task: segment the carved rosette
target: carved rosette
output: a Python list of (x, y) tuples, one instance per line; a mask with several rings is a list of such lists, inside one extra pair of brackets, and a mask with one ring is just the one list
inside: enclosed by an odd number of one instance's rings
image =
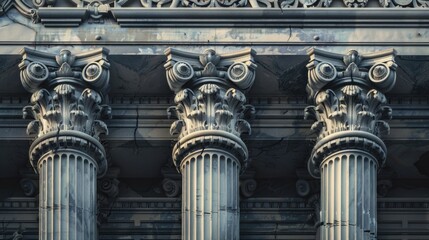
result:
[(179, 118), (171, 125), (170, 134), (178, 136), (178, 141), (173, 150), (173, 160), (178, 169), (185, 155), (193, 151), (211, 147), (226, 149), (240, 159), (243, 167), (245, 167), (248, 155), (247, 148), (239, 136), (243, 133), (250, 134), (250, 124), (243, 118), (254, 111), (253, 107), (246, 104), (246, 98), (243, 91), (249, 90), (253, 83), (256, 65), (253, 60), (254, 51), (249, 50), (227, 55), (218, 55), (214, 50), (208, 49), (201, 55), (184, 52), (173, 49), (167, 49), (166, 53), (168, 60), (165, 65), (169, 87), (176, 93), (174, 101), (178, 105), (168, 108), (168, 115)]
[(107, 169), (104, 147), (99, 143), (99, 135), (108, 133), (106, 124), (99, 119), (110, 116), (110, 107), (102, 104), (109, 84), (109, 64), (106, 58), (108, 53), (107, 49), (100, 49), (75, 55), (67, 50), (61, 50), (58, 56), (25, 48), (21, 52), (23, 59), (19, 66), (21, 70), (21, 81), (25, 89), (32, 93), (30, 105), (23, 108), (23, 118), (33, 118), (34, 120), (29, 123), (27, 129), (27, 134), (36, 136), (36, 140), (32, 144), (30, 150), (30, 161), (37, 172), (37, 163), (43, 155), (50, 151), (56, 151), (64, 148), (73, 149), (84, 152), (94, 158), (98, 165), (98, 172), (101, 176)]
[(326, 157), (338, 151), (346, 149), (359, 149), (372, 154), (378, 160), (378, 164), (383, 164), (386, 158), (386, 148), (379, 135), (389, 133), (389, 125), (383, 120), (391, 118), (392, 109), (386, 106), (386, 97), (382, 92), (389, 91), (395, 84), (397, 64), (393, 61), (396, 53), (393, 49), (367, 55), (361, 55), (352, 49), (347, 55), (342, 55), (311, 49), (309, 53), (311, 59), (308, 65), (309, 77), (307, 88), (309, 96), (309, 101), (316, 105), (305, 108), (305, 118), (316, 120), (311, 129), (318, 134), (317, 141), (312, 153), (308, 164), (310, 173), (315, 177), (321, 176), (319, 166)]

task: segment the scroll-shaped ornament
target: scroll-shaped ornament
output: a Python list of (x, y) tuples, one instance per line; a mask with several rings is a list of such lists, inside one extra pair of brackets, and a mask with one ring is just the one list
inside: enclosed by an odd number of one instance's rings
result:
[(169, 178), (165, 178), (162, 182), (162, 188), (166, 196), (171, 198), (173, 197), (177, 197), (181, 192), (181, 182), (178, 180), (171, 179)]
[(24, 87), (27, 91), (33, 91), (33, 89), (37, 89), (41, 84), (49, 78), (49, 71), (46, 65), (40, 62), (30, 62), (25, 69), (25, 70), (21, 71), (21, 82)]
[(194, 77), (195, 73), (193, 68), (189, 63), (181, 61), (177, 61), (172, 67), (172, 68), (168, 69), (166, 73), (169, 81), (168, 82), (170, 88), (176, 91), (179, 91), (184, 84), (185, 84)]
[(392, 65), (395, 65), (393, 69), (396, 69), (396, 64), (392, 62), (388, 63), (379, 63), (372, 66), (369, 71), (368, 76), (370, 80), (371, 81), (378, 87), (382, 89), (386, 89), (386, 91), (388, 91), (392, 89), (396, 82), (396, 75), (393, 71), (392, 69), (391, 71)]
[(281, 0), (277, 1), (274, 1), (274, 6), (272, 7), (276, 8), (278, 7), (282, 9), (291, 8), (301, 8), (299, 7), (307, 8), (316, 7), (321, 8), (330, 6), (332, 2), (332, 0)]
[(240, 180), (240, 191), (243, 197), (249, 198), (249, 197), (253, 196), (257, 189), (257, 187), (258, 185), (256, 180), (254, 179), (243, 179), (245, 180)]
[(233, 64), (228, 68), (227, 73), (229, 79), (234, 83), (241, 89), (246, 90), (250, 88), (252, 86), (254, 78), (254, 72), (249, 70), (249, 67), (244, 63), (238, 62)]
[(107, 63), (106, 62), (102, 60), (99, 62), (93, 62), (89, 63), (83, 68), (82, 72), (82, 76), (83, 80), (90, 84), (92, 86), (97, 89), (101, 92), (105, 92), (108, 90), (110, 75), (108, 68), (111, 65)]

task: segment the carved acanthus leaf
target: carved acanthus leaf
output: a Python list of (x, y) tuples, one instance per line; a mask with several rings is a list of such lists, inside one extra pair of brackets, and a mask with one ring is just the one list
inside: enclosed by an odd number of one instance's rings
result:
[[(253, 115), (255, 111), (253, 107), (245, 104), (246, 100), (244, 93), (240, 90), (247, 91), (254, 82), (254, 70), (256, 66), (253, 61), (253, 51), (248, 49), (237, 53), (220, 55), (210, 48), (202, 54), (195, 54), (168, 48), (165, 53), (168, 59), (165, 65), (169, 87), (176, 93), (175, 100), (176, 105), (167, 109), (168, 117), (178, 117), (169, 130), (172, 135), (178, 134), (178, 141), (173, 150), (173, 160), (176, 167), (180, 166), (180, 162), (188, 151), (208, 147), (220, 148), (226, 150), (239, 157), (242, 169), (246, 167), (248, 152), (244, 143), (239, 137), (241, 133), (251, 133), (250, 124), (244, 118)], [(173, 185), (168, 183), (166, 193), (174, 190), (169, 188)], [(185, 84), (187, 88), (182, 89)]]
[(176, 135), (181, 133), (182, 132), (182, 128), (183, 128), (185, 124), (183, 120), (178, 120), (174, 122), (173, 122), (170, 128), (170, 135)]
[(61, 84), (55, 87), (52, 96), (45, 88), (33, 93), (31, 101), (33, 105), (24, 107), (23, 112), (23, 117), (34, 117), (37, 121), (30, 122), (27, 129), (28, 134), (37, 134), (40, 136), (51, 131), (66, 130), (74, 130), (83, 132), (98, 138), (99, 134), (107, 134), (107, 127), (102, 121), (98, 121), (101, 117), (103, 111), (105, 116), (110, 115), (111, 109), (106, 105), (100, 107), (101, 98), (98, 93), (90, 89), (86, 89), (81, 93), (77, 92), (75, 88), (68, 84)]
[(104, 121), (99, 120), (95, 120), (93, 126), (93, 136), (98, 139), (99, 139), (100, 135), (102, 134), (107, 135), (109, 134), (107, 126)]
[(319, 93), (316, 99), (317, 106), (309, 106), (305, 108), (304, 118), (316, 120), (310, 128), (318, 133), (320, 139), (336, 132), (357, 130), (369, 132), (378, 135), (382, 132), (388, 132), (388, 124), (380, 119), (391, 116), (391, 109), (383, 105), (386, 101), (385, 95), (376, 90), (370, 90), (365, 94), (365, 90), (355, 85), (346, 85), (335, 92), (329, 89)]
[(242, 120), (247, 113), (248, 117), (255, 109), (249, 105), (245, 105), (246, 99), (243, 93), (236, 89), (231, 88), (226, 91), (215, 84), (204, 84), (198, 88), (196, 93), (189, 89), (185, 89), (177, 93), (175, 98), (176, 106), (170, 107), (167, 111), (171, 117), (173, 115), (178, 117), (180, 121), (175, 121), (170, 128), (170, 134), (179, 134), (183, 136), (195, 131), (213, 129), (226, 131), (238, 135), (242, 133), (250, 133), (250, 126), (247, 121)]
[(39, 133), (40, 129), (40, 122), (38, 120), (34, 120), (30, 122), (27, 127), (26, 131), (27, 135), (33, 135)]
[(242, 119), (238, 119), (236, 125), (237, 132), (240, 134), (244, 134), (251, 135), (251, 127), (248, 121)]

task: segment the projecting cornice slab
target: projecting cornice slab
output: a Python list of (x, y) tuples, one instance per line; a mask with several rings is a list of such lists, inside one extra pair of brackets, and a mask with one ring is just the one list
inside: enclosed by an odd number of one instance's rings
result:
[(203, 26), (212, 27), (247, 27), (251, 26), (282, 27), (289, 26), (294, 27), (298, 26), (305, 27), (317, 26), (332, 27), (372, 27), (395, 26), (399, 27), (424, 26), (429, 25), (429, 12), (425, 9), (354, 9), (346, 8), (342, 9), (338, 8), (332, 9), (295, 9), (291, 8), (285, 9), (242, 8), (218, 9), (188, 9), (184, 8), (176, 9), (119, 8), (110, 10), (119, 25), (126, 27), (156, 26), (160, 27), (183, 26), (188, 26), (199, 27)]

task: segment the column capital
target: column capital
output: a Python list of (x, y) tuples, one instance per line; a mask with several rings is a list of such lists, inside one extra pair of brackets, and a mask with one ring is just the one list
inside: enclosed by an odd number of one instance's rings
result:
[(323, 51), (313, 48), (308, 53), (310, 57), (310, 62), (307, 66), (309, 79), (308, 78), (307, 90), (310, 102), (315, 105), (305, 108), (305, 118), (316, 120), (311, 128), (318, 134), (317, 141), (312, 153), (308, 164), (310, 173), (315, 177), (320, 176), (319, 167), (322, 161), (335, 152), (350, 149), (358, 149), (372, 154), (379, 164), (383, 164), (386, 158), (386, 146), (379, 137), (383, 133), (389, 133), (389, 125), (383, 120), (391, 118), (392, 111), (390, 107), (385, 106), (386, 98), (383, 93), (392, 89), (395, 83), (397, 66), (394, 60), (396, 53), (394, 49), (368, 54), (360, 54), (354, 50), (349, 51), (346, 55), (342, 55)]
[(355, 85), (363, 88), (376, 89), (382, 92), (387, 92), (391, 90), (395, 84), (396, 80), (396, 71), (397, 65), (395, 62), (396, 50), (390, 49), (368, 54), (361, 54), (355, 50), (350, 50), (345, 55), (325, 51), (314, 48), (310, 48), (307, 53), (311, 59), (307, 65), (308, 71), (308, 82), (306, 88), (310, 102), (315, 102), (319, 92), (328, 89), (338, 89), (346, 85)]
[(101, 176), (107, 169), (104, 147), (99, 143), (99, 135), (108, 133), (106, 124), (98, 119), (110, 117), (111, 110), (109, 106), (103, 104), (109, 85), (109, 63), (107, 59), (108, 49), (102, 48), (73, 55), (69, 50), (62, 50), (57, 54), (46, 53), (24, 47), (21, 53), (23, 58), (19, 66), (21, 73), (21, 81), (24, 88), (32, 93), (30, 105), (23, 108), (23, 117), (36, 119), (27, 124), (27, 134), (38, 136), (30, 148), (30, 161), (37, 172), (37, 163), (43, 155), (50, 151), (55, 152), (61, 148), (79, 151), (92, 157), (98, 164), (98, 171)]
[(205, 50), (203, 54), (189, 53), (170, 48), (165, 51), (168, 60), (165, 65), (169, 86), (176, 94), (174, 101), (178, 105), (168, 108), (169, 116), (174, 116), (178, 118), (171, 126), (170, 131), (171, 135), (178, 135), (178, 141), (173, 150), (173, 159), (178, 169), (184, 156), (194, 151), (212, 147), (224, 149), (233, 154), (239, 159), (244, 170), (248, 155), (248, 149), (240, 138), (241, 133), (250, 133), (250, 125), (244, 118), (255, 111), (253, 107), (245, 104), (246, 98), (243, 92), (249, 90), (254, 81), (256, 64), (253, 59), (255, 53), (251, 48), (238, 52), (220, 55), (211, 49)]
[(165, 52), (167, 59), (165, 66), (167, 73), (167, 80), (171, 90), (177, 93), (186, 85), (187, 87), (198, 86), (203, 84), (210, 83), (224, 86), (228, 88), (232, 87), (237, 88), (242, 91), (246, 91), (250, 89), (254, 82), (256, 65), (254, 61), (254, 57), (257, 53), (252, 49), (248, 48), (237, 52), (225, 54), (218, 54), (212, 49), (207, 49), (201, 54), (186, 52), (171, 48), (167, 48)]

